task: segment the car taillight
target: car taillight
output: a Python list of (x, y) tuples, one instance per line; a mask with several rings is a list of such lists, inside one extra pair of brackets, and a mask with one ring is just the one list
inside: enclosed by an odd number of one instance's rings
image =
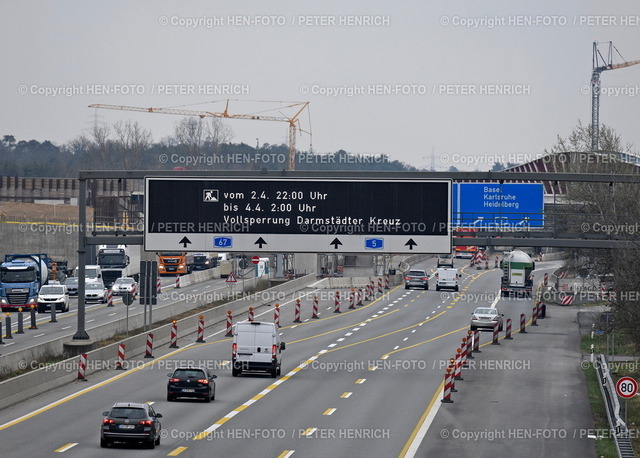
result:
[(275, 357), (276, 357), (277, 353), (277, 345), (272, 345), (272, 356)]
[(428, 278), (426, 277), (424, 277), (420, 280), (424, 281), (428, 281)]
[(199, 383), (204, 384), (208, 384), (208, 380), (206, 379), (200, 379), (196, 381)]
[(150, 420), (143, 420), (139, 422), (140, 425), (149, 426), (151, 426), (153, 422)]
[(111, 419), (106, 418), (103, 420), (103, 424), (114, 424), (115, 422), (115, 421)]
[(178, 378), (172, 378), (168, 381), (171, 383), (175, 383), (180, 381), (180, 379)]
[(405, 280), (411, 280), (411, 279), (408, 275), (406, 278), (405, 276)]
[(237, 345), (238, 344), (234, 343), (232, 345), (232, 355), (234, 358), (237, 354)]

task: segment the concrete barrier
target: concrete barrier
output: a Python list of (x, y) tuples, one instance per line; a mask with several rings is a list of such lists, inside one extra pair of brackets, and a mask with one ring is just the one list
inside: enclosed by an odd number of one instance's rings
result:
[[(79, 356), (74, 356), (58, 363), (47, 365), (38, 362), (26, 352), (27, 359), (20, 359), (15, 362), (24, 361), (22, 369), (31, 368), (35, 370), (7, 380), (0, 383), (0, 410), (47, 391), (72, 382), (76, 379)], [(251, 306), (256, 310), (272, 301), (252, 300), (243, 298), (179, 320), (178, 327), (181, 336), (196, 335), (199, 316), (203, 314), (206, 326), (205, 335), (212, 332), (214, 327), (222, 328), (221, 322), (226, 321), (227, 310), (231, 310), (236, 316), (245, 313)], [(110, 345), (86, 352), (88, 356), (87, 376), (104, 369), (115, 369), (119, 344), (125, 344), (127, 360), (143, 355), (145, 351), (147, 333), (142, 333)], [(316, 276), (307, 275), (264, 290), (274, 295), (292, 293), (316, 281)], [(153, 329), (155, 348), (170, 343), (171, 323)], [(125, 332), (123, 319), (110, 324), (121, 332)], [(108, 324), (89, 330), (98, 335), (102, 332), (106, 334), (114, 331), (100, 330), (96, 328), (108, 328)], [(58, 348), (57, 342), (51, 341), (46, 344)], [(260, 282), (260, 277), (245, 281), (253, 281)], [(56, 339), (62, 348), (62, 339)], [(14, 359), (18, 357), (19, 352), (15, 352)], [(138, 324), (142, 327), (142, 317)]]

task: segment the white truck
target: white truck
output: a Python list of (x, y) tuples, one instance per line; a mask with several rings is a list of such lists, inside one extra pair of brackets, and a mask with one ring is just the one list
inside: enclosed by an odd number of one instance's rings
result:
[(436, 290), (438, 291), (442, 289), (451, 289), (455, 291), (459, 291), (459, 282), (460, 274), (458, 273), (458, 269), (452, 268), (438, 268), (436, 274)]
[(140, 258), (141, 246), (137, 245), (100, 245), (98, 251), (98, 264), (102, 272), (102, 278), (106, 287), (110, 288), (117, 278), (126, 277), (132, 277), (137, 282), (139, 281), (140, 269)]

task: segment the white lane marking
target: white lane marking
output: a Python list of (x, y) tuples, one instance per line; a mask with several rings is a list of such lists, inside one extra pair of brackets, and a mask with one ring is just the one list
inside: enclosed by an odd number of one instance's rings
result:
[(324, 349), (320, 351), (319, 354), (323, 354), (327, 352), (329, 350)]
[(435, 417), (439, 409), (442, 404), (441, 402), (435, 402), (434, 405), (427, 415), (419, 430), (410, 446), (405, 455), (405, 457), (409, 458), (413, 458), (416, 454), (416, 453)]
[(85, 321), (88, 323), (95, 321), (95, 319), (92, 319), (90, 320)]
[(335, 343), (331, 343), (333, 344), (329, 344), (328, 347), (332, 347), (331, 348), (336, 346), (338, 344)]
[(372, 315), (373, 318), (376, 318), (380, 315), (377, 314)]
[(342, 338), (335, 339), (339, 342), (343, 341), (346, 339)]
[(116, 315), (116, 312), (112, 313), (107, 316), (112, 316)]
[(283, 455), (283, 458), (288, 458), (294, 454), (295, 452), (295, 450), (290, 450), (287, 454)]
[(350, 336), (354, 333), (351, 332), (349, 332), (344, 335), (346, 336)]
[(353, 328), (352, 331), (357, 331), (361, 328), (357, 327), (355, 328)]
[(46, 333), (43, 333), (33, 336), (34, 338), (42, 336), (46, 335), (44, 334)]
[(15, 344), (15, 342), (11, 342), (9, 343), (5, 343), (5, 347), (8, 346)]
[(63, 330), (71, 328), (73, 326), (65, 326), (67, 327), (62, 327), (61, 330)]
[(397, 350), (399, 347), (400, 346), (396, 346), (395, 345), (394, 350)]
[(497, 304), (501, 297), (501, 292), (499, 289), (496, 294), (496, 297), (490, 307), (491, 308), (495, 308)]
[(415, 329), (410, 332), (414, 333), (416, 332), (416, 331)]
[(56, 450), (55, 451), (55, 452), (62, 453), (68, 450), (77, 445), (79, 444), (77, 443), (69, 443), (69, 444), (63, 447)]
[(405, 341), (409, 340), (408, 339), (408, 337), (406, 337), (402, 340)]

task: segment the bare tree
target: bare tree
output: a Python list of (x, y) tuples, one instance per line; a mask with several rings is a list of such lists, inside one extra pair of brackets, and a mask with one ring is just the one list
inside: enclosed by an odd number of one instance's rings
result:
[(204, 154), (203, 148), (206, 140), (206, 135), (204, 122), (201, 118), (187, 117), (177, 122), (174, 128), (175, 138), (177, 143), (186, 155), (194, 156)]
[(120, 158), (121, 162), (122, 168), (126, 170), (132, 170), (141, 168), (142, 161), (145, 151), (151, 146), (152, 140), (152, 136), (150, 131), (145, 129), (137, 122), (132, 122), (129, 120), (124, 123), (120, 122), (114, 124), (114, 130), (116, 138), (114, 145), (116, 151)]
[(206, 124), (206, 140), (208, 145), (211, 149), (211, 152), (215, 155), (219, 154), (220, 150), (220, 145), (230, 142), (233, 137), (233, 130), (228, 126), (219, 118), (209, 118)]

